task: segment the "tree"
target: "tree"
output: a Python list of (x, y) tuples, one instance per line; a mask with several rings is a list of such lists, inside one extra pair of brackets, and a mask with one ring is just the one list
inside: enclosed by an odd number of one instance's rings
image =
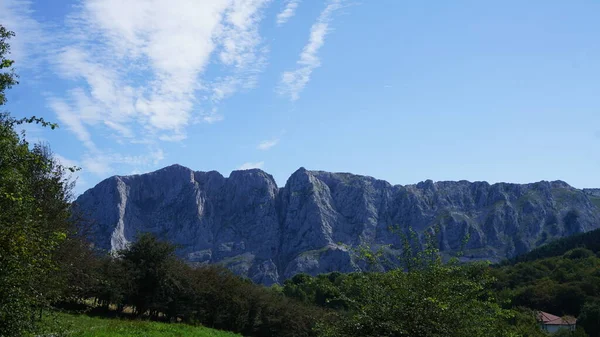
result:
[(69, 206), (67, 186), (61, 176), (63, 171), (42, 147), (37, 146), (31, 149), (26, 141), (13, 130), (15, 120), (5, 114), (0, 117), (0, 207), (1, 211), (0, 216), (0, 335), (17, 336), (28, 330), (32, 326), (30, 317), (34, 311), (52, 301), (51, 287), (45, 282), (48, 275), (57, 268), (53, 258), (54, 251), (67, 236), (68, 210)]
[(143, 233), (138, 236), (137, 240), (127, 248), (119, 252), (118, 255), (130, 275), (131, 283), (129, 289), (125, 293), (127, 303), (133, 305), (136, 309), (137, 314), (143, 314), (148, 310), (155, 313), (160, 312), (164, 312), (172, 298), (170, 291), (173, 285), (170, 281), (174, 280), (169, 276), (169, 266), (176, 263), (175, 253), (175, 246), (167, 242), (158, 240), (155, 236), (150, 233)]
[[(355, 273), (345, 277), (339, 286), (340, 300), (347, 305), (347, 310), (337, 311), (323, 320), (318, 327), (320, 335), (329, 337), (346, 336), (424, 336), (432, 337), (495, 336), (521, 336), (520, 331), (534, 332), (531, 336), (543, 335), (537, 326), (533, 316), (520, 316), (513, 310), (502, 308), (492, 287), (494, 279), (490, 272), (490, 267), (485, 263), (458, 264), (458, 260), (452, 260), (446, 264), (442, 262), (441, 256), (434, 243), (435, 230), (426, 236), (423, 250), (418, 250), (411, 236), (403, 236), (403, 267), (386, 272)], [(305, 285), (311, 281), (302, 280)]]
[[(17, 77), (12, 67), (15, 61), (5, 58), (10, 52), (10, 46), (7, 41), (9, 39), (15, 35), (14, 32), (7, 30), (4, 26), (0, 25), (0, 107), (6, 103), (5, 90), (11, 88), (13, 85), (18, 84)], [(9, 71), (2, 71), (2, 69), (6, 69)]]
[(495, 299), (489, 285), (492, 281), (487, 271), (488, 267), (484, 264), (475, 264), (463, 266), (435, 264), (407, 272), (395, 270), (384, 273), (361, 273), (352, 275), (343, 282), (341, 291), (350, 307), (347, 312), (337, 312), (338, 319), (320, 326), (320, 333), (325, 336), (472, 336), (510, 336), (509, 320), (513, 317), (512, 312), (501, 308)]
[[(51, 302), (55, 293), (45, 280), (56, 268), (53, 258), (56, 249), (67, 236), (70, 191), (72, 187), (65, 175), (65, 168), (55, 161), (47, 146), (39, 145), (32, 146), (26, 141), (24, 133), (19, 134), (14, 130), (17, 124), (34, 122), (54, 128), (56, 126), (36, 117), (16, 120), (7, 113), (0, 113), (0, 120), (0, 336), (21, 336), (33, 328), (34, 323), (33, 318), (40, 308)], [(6, 102), (5, 90), (17, 83), (12, 66), (14, 62), (6, 57), (10, 50), (7, 40), (15, 34), (0, 26), (0, 69), (9, 69), (0, 74), (0, 106)]]
[(580, 316), (579, 314), (577, 325), (583, 327), (590, 337), (600, 337), (600, 301), (593, 301), (595, 302), (586, 303), (583, 307)]

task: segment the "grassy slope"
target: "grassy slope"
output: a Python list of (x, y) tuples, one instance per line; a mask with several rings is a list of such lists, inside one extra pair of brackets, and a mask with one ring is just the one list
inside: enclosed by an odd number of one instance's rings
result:
[(96, 337), (184, 337), (233, 337), (239, 335), (228, 332), (220, 331), (202, 327), (198, 327), (182, 324), (172, 324), (144, 321), (138, 321), (92, 317), (84, 315), (77, 315), (57, 313), (52, 313), (45, 318), (43, 330), (37, 335), (42, 336)]

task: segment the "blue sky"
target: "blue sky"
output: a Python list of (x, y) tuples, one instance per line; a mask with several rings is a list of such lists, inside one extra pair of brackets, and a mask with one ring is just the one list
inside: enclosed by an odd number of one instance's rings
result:
[(271, 0), (60, 0), (44, 1), (0, 0), (0, 22), (18, 34), (11, 44), (21, 83), (9, 92), (7, 109), (17, 116), (36, 115), (60, 123), (60, 129), (53, 131), (28, 126), (29, 138), (49, 142), (63, 163), (80, 165), (78, 194), (113, 174), (123, 175), (146, 172), (177, 163), (202, 171), (217, 170), (226, 176), (238, 168), (260, 167), (274, 176), (280, 186), (300, 166), (315, 170), (340, 171), (373, 176), (397, 184), (412, 184), (426, 179), (523, 182), (561, 179), (576, 187), (600, 187), (600, 1), (525, 1)]

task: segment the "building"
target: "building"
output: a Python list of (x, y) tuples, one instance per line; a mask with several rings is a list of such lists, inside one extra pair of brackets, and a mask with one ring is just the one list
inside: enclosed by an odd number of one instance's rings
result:
[(563, 328), (571, 331), (575, 331), (576, 327), (576, 318), (568, 316), (563, 317), (559, 317), (542, 311), (537, 311), (537, 319), (542, 329), (547, 332), (553, 333)]

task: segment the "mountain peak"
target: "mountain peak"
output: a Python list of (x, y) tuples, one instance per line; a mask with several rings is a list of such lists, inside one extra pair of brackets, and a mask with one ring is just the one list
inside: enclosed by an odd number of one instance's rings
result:
[[(284, 188), (278, 189), (272, 176), (260, 169), (235, 170), (226, 179), (216, 171), (200, 172), (175, 164), (151, 173), (105, 180), (79, 197), (75, 205), (96, 224), (94, 238), (96, 246), (107, 250), (120, 248), (124, 243), (134, 240), (138, 231), (149, 231), (180, 246), (178, 254), (193, 264), (220, 263), (240, 274), (265, 284), (280, 282), (298, 273), (318, 274), (323, 272), (356, 270), (362, 263), (347, 250), (339, 249), (340, 245), (354, 247), (365, 243), (371, 245), (391, 245), (390, 253), (399, 252), (399, 237), (388, 229), (396, 225), (422, 233), (433, 227), (439, 228), (439, 248), (446, 255), (463, 249), (465, 259), (487, 259), (495, 261), (528, 251), (547, 241), (600, 227), (600, 209), (596, 190), (577, 190), (562, 182), (543, 182), (523, 185), (500, 183), (491, 185), (485, 182), (449, 181), (436, 182), (429, 180), (404, 187), (366, 176), (299, 169), (290, 176)], [(467, 232), (470, 239), (465, 248), (462, 242)]]

